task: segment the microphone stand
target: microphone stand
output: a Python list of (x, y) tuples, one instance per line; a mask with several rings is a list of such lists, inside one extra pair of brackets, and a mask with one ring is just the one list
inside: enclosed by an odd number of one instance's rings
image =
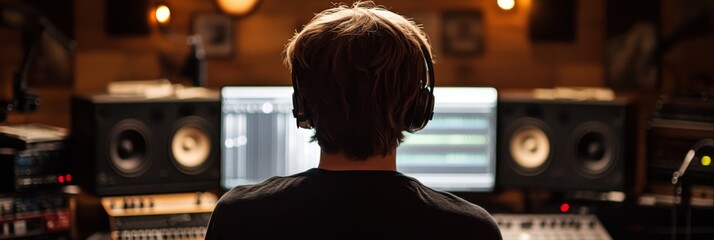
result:
[(15, 72), (13, 76), (13, 98), (11, 110), (16, 109), (20, 112), (32, 112), (36, 111), (37, 107), (40, 103), (40, 97), (35, 93), (27, 89), (27, 77), (29, 74), (29, 69), (31, 64), (37, 55), (40, 39), (44, 31), (42, 27), (39, 33), (32, 38), (30, 45), (25, 51), (21, 65)]
[(173, 42), (189, 45), (190, 51), (185, 60), (180, 74), (189, 78), (194, 87), (206, 86), (207, 78), (207, 63), (205, 59), (205, 54), (204, 47), (202, 42), (201, 35), (196, 34), (187, 36), (176, 33), (172, 31), (164, 26), (160, 28), (161, 35)]
[[(8, 102), (0, 102), (0, 123), (4, 123), (10, 111), (16, 110), (23, 113), (36, 111), (41, 99), (38, 94), (27, 89), (27, 78), (29, 74), (30, 66), (36, 57), (42, 38), (45, 33), (64, 47), (69, 51), (74, 51), (74, 42), (59, 31), (50, 21), (43, 17), (38, 15), (26, 6), (18, 3), (18, 5), (5, 8), (0, 8), (0, 11), (8, 11), (22, 16), (23, 22), (13, 26), (20, 27), (27, 36), (31, 39), (25, 42), (30, 44), (24, 51), (22, 61), (20, 65), (13, 75), (12, 85), (12, 99)], [(7, 21), (0, 15), (0, 23)]]
[(0, 113), (0, 123), (7, 121), (7, 116), (11, 111), (16, 110), (20, 112), (32, 112), (36, 111), (37, 107), (40, 103), (40, 99), (39, 95), (27, 89), (26, 84), (30, 66), (37, 54), (40, 37), (42, 36), (43, 28), (41, 28), (39, 34), (38, 34), (32, 38), (30, 45), (24, 52), (22, 61), (17, 70), (13, 73), (12, 88), (12, 99), (8, 102), (2, 103)]
[(193, 86), (199, 87), (201, 86), (205, 86), (207, 77), (207, 65), (205, 59), (205, 54), (202, 43), (200, 35), (192, 35), (188, 37), (188, 43), (190, 46), (190, 52), (186, 59), (182, 73), (184, 75), (190, 78), (192, 82)]
[(686, 239), (691, 239), (691, 186), (682, 182), (679, 178), (683, 177), (686, 171), (695, 157), (697, 151), (703, 147), (714, 147), (714, 139), (706, 138), (698, 141), (687, 153), (679, 169), (673, 172), (671, 181), (674, 186), (672, 209), (672, 222), (671, 239), (676, 240), (678, 235), (677, 214), (677, 207), (681, 204), (687, 211), (685, 231)]

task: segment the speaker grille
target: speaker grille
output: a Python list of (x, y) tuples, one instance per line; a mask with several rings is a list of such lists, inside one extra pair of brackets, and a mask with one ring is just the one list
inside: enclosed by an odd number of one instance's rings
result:
[(205, 171), (211, 164), (212, 158), (210, 159), (212, 144), (218, 144), (212, 142), (214, 132), (206, 121), (199, 117), (191, 116), (180, 119), (174, 126), (169, 143), (169, 151), (171, 161), (176, 168), (183, 173), (191, 175), (199, 174)]
[(617, 153), (618, 141), (611, 129), (601, 122), (593, 121), (589, 121), (578, 126), (572, 135), (572, 139), (568, 142), (572, 145), (568, 147), (569, 155), (581, 176), (589, 178), (597, 178), (605, 176), (613, 167)]
[(546, 170), (550, 164), (552, 145), (550, 140), (552, 135), (546, 124), (541, 121), (534, 118), (523, 118), (510, 125), (507, 137), (510, 160), (508, 164), (521, 174), (530, 176), (539, 174)]
[(151, 145), (152, 139), (150, 130), (146, 125), (134, 119), (125, 119), (115, 124), (111, 130), (109, 135), (108, 158), (110, 164), (116, 172), (118, 174), (125, 177), (136, 177), (142, 175), (148, 169), (151, 162), (150, 158), (152, 146)]

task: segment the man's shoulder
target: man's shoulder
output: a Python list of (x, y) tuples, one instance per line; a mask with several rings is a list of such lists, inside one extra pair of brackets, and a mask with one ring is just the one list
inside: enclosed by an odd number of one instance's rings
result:
[(446, 192), (432, 189), (421, 184), (417, 181), (415, 181), (421, 189), (422, 193), (419, 197), (427, 204), (434, 216), (428, 216), (437, 221), (446, 229), (451, 229), (458, 233), (472, 233), (476, 232), (480, 234), (488, 235), (487, 239), (500, 239), (500, 233), (497, 224), (490, 214), (483, 208), (475, 204), (465, 200), (453, 194)]
[(431, 199), (435, 206), (440, 209), (447, 212), (476, 217), (481, 218), (487, 217), (490, 218), (490, 214), (486, 210), (479, 206), (475, 204), (465, 200), (459, 197), (447, 192), (435, 190), (431, 190), (433, 198), (435, 199)]
[(237, 186), (224, 194), (219, 201), (219, 204), (230, 204), (236, 202), (257, 201), (269, 198), (290, 188), (291, 187), (298, 185), (305, 179), (305, 176), (298, 174), (297, 175), (281, 177), (272, 177), (258, 184), (246, 185)]

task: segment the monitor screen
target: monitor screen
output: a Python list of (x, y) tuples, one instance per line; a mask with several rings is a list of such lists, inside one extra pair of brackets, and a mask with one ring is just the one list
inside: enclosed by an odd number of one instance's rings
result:
[(294, 174), (318, 166), (320, 149), (316, 142), (309, 142), (313, 131), (297, 128), (296, 121), (292, 114), (292, 87), (236, 87), (224, 87), (221, 92), (222, 122), (222, 171), (221, 180), (223, 187), (228, 189), (240, 185), (253, 184), (261, 182), (273, 176), (282, 176)]
[[(397, 149), (397, 165), (398, 171), (415, 178), (427, 186), (437, 189), (451, 191), (491, 191), (495, 183), (495, 171), (496, 115), (497, 93), (494, 88), (463, 88), (437, 87), (434, 92), (436, 100), (434, 117), (423, 130), (413, 134), (407, 134), (405, 141)], [(231, 86), (222, 88), (222, 186), (227, 189), (240, 185), (259, 183), (273, 176), (286, 176), (304, 171), (318, 166), (320, 149), (316, 142), (308, 142), (314, 131), (296, 128), (296, 121), (292, 115), (292, 87), (253, 87)]]
[(435, 99), (434, 116), (424, 129), (415, 133), (406, 135), (406, 139), (397, 149), (397, 165), (398, 171), (415, 178), (427, 186), (437, 189), (451, 191), (491, 191), (495, 185), (496, 139), (496, 120), (497, 91), (493, 88), (461, 88), (439, 87), (434, 90)]

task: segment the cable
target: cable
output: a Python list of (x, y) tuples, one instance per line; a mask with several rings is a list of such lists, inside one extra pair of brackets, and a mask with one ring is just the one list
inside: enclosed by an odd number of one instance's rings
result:
[(676, 240), (677, 238), (677, 209), (678, 201), (677, 201), (680, 197), (680, 195), (681, 191), (677, 191), (681, 188), (680, 184), (675, 184), (674, 187), (672, 202), (672, 218), (671, 223), (672, 221), (671, 238), (672, 240)]
[(691, 220), (692, 210), (691, 205), (688, 205), (687, 209), (686, 224), (685, 222), (686, 230), (686, 240), (691, 240), (691, 232), (692, 234), (691, 227), (692, 222)]
[[(672, 207), (672, 240), (676, 240), (677, 234), (677, 213), (676, 208), (679, 203), (683, 203), (681, 196), (682, 190), (682, 184), (679, 178), (683, 177), (690, 164), (694, 158), (698, 150), (706, 146), (710, 147), (714, 147), (714, 139), (709, 138), (705, 138), (698, 141), (686, 154), (682, 164), (678, 170), (674, 171), (672, 177), (671, 181), (674, 186), (673, 202)], [(691, 239), (691, 206), (688, 206), (687, 213), (686, 221), (685, 232), (687, 239)], [(678, 204), (677, 200), (680, 200)]]

